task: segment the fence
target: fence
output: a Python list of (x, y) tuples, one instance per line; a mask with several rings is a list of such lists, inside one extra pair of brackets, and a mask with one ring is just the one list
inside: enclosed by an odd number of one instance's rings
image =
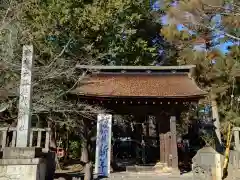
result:
[[(51, 137), (50, 136), (50, 128), (31, 128), (30, 131), (30, 138), (29, 147), (41, 147), (43, 148), (43, 152), (48, 152), (49, 150), (49, 145)], [(9, 127), (2, 127), (1, 129), (0, 127), (1, 145), (1, 150), (5, 148), (6, 147), (16, 147), (17, 129), (18, 128), (13, 127), (7, 128)], [(36, 143), (34, 143), (34, 141), (36, 138)], [(42, 143), (43, 142), (45, 143)]]

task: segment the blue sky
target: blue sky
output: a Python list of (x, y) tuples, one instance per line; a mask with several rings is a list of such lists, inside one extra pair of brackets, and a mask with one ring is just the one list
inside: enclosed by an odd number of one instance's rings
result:
[[(224, 53), (227, 53), (228, 51), (228, 47), (233, 45), (235, 43), (230, 42), (226, 42), (216, 46), (218, 48)], [(214, 19), (216, 25), (215, 25), (216, 27), (215, 28), (219, 27), (221, 24), (221, 16), (219, 16), (217, 15)], [(159, 10), (160, 6), (160, 2), (159, 1), (155, 1), (157, 2), (153, 3), (152, 7), (153, 11), (155, 11)], [(168, 24), (167, 17), (168, 16), (163, 16), (161, 19), (161, 20), (164, 25)], [(178, 30), (185, 30), (188, 29), (181, 24), (178, 25)]]

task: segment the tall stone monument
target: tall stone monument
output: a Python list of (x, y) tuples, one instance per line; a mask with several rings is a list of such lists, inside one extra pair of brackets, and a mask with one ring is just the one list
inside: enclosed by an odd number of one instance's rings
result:
[(20, 85), (19, 108), (17, 131), (16, 147), (3, 147), (3, 156), (0, 160), (0, 180), (12, 179), (19, 180), (39, 180), (54, 179), (52, 178), (48, 178), (47, 174), (47, 170), (52, 169), (48, 167), (47, 155), (50, 153), (46, 154), (42, 153), (42, 148), (29, 147), (29, 140), (31, 124), (31, 111), (32, 77), (33, 55), (33, 46), (32, 45), (28, 46), (23, 46), (22, 62), (21, 79)]
[(22, 61), (21, 78), (20, 87), (19, 108), (18, 118), (17, 129), (17, 137), (16, 146), (19, 147), (27, 147), (29, 143), (29, 130), (31, 127), (31, 106), (32, 86), (32, 75), (33, 55), (33, 47), (34, 46), (31, 45), (27, 46), (23, 46)]

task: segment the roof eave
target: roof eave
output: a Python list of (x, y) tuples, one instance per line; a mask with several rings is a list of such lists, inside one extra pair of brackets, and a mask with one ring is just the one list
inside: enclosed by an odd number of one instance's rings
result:
[(77, 70), (78, 69), (93, 70), (190, 70), (195, 68), (197, 66), (193, 65), (175, 66), (101, 66), (83, 65), (76, 65)]
[(199, 99), (203, 98), (208, 94), (204, 92), (201, 94), (192, 95), (170, 96), (124, 96), (108, 95), (91, 94), (80, 93), (75, 92), (71, 92), (71, 94), (75, 94), (75, 95), (87, 97), (102, 98), (119, 98), (123, 99), (125, 98), (134, 99), (138, 99), (142, 98), (142, 99), (146, 98), (153, 99), (186, 99), (190, 98), (188, 99), (194, 98)]

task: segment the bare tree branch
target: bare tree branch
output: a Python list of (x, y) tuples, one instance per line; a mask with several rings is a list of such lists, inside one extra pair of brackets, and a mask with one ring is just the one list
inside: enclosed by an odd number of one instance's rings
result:
[(217, 31), (215, 32), (221, 33), (226, 36), (230, 38), (235, 40), (240, 41), (240, 37), (235, 36), (223, 31), (216, 29), (218, 28), (212, 28), (214, 27), (207, 26), (203, 24), (201, 24), (199, 23), (198, 25), (206, 28), (212, 31)]
[(72, 40), (71, 38), (70, 38), (59, 54), (54, 58), (52, 62), (49, 62), (51, 63), (47, 66), (48, 68), (52, 66), (56, 60), (62, 56), (68, 47), (70, 43)]

